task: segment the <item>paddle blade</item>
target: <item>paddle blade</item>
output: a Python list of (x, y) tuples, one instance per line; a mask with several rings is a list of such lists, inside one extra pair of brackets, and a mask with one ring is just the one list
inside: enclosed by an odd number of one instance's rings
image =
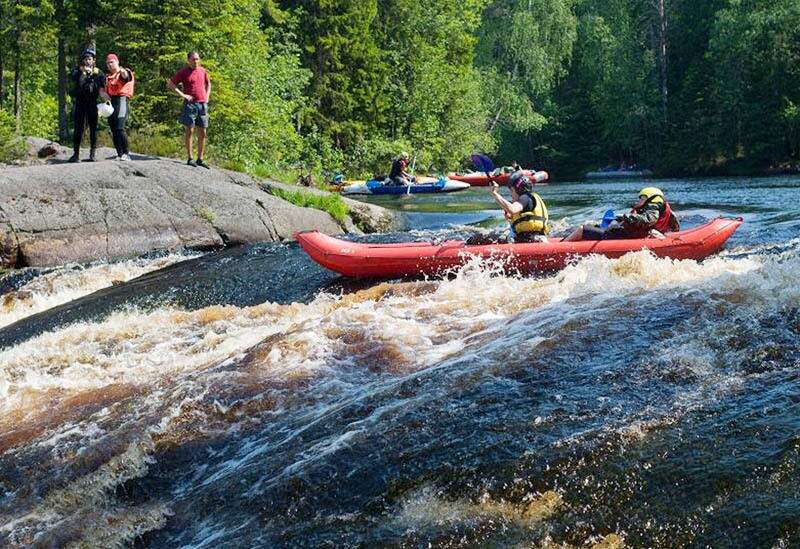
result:
[(616, 218), (614, 210), (608, 209), (604, 214), (600, 226), (602, 228), (607, 228)]
[(477, 170), (482, 172), (487, 173), (491, 172), (494, 168), (492, 160), (487, 156), (483, 154), (475, 154), (470, 157), (473, 163)]

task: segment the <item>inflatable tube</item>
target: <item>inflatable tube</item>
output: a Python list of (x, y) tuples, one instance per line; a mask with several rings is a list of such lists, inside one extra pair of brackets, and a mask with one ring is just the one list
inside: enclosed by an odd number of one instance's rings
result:
[[(454, 180), (468, 183), (472, 186), (487, 186), (491, 185), (492, 181), (496, 182), (500, 185), (506, 184), (511, 174), (505, 172), (491, 178), (491, 180), (484, 172), (471, 172), (466, 174), (460, 174), (454, 173), (448, 174), (448, 178)], [(549, 174), (545, 171), (523, 170), (521, 171), (535, 183), (545, 183), (549, 178)]]
[(468, 245), (463, 241), (449, 241), (438, 244), (427, 242), (417, 242), (393, 244), (365, 244), (340, 240), (315, 231), (296, 233), (295, 237), (307, 254), (321, 266), (345, 276), (357, 278), (392, 278), (421, 275), (440, 275), (463, 264), (472, 256), (506, 259), (508, 268), (525, 273), (557, 270), (565, 267), (570, 260), (584, 255), (599, 254), (615, 259), (629, 252), (646, 249), (660, 257), (700, 260), (718, 251), (742, 223), (743, 219), (719, 217), (699, 227), (668, 234), (662, 239), (656, 238), (569, 242), (554, 240), (544, 243)]
[(453, 192), (469, 189), (470, 185), (466, 183), (457, 181), (452, 181), (446, 178), (419, 178), (418, 182), (408, 185), (396, 185), (390, 184), (384, 181), (372, 180), (361, 182), (353, 182), (352, 184), (344, 186), (341, 190), (341, 194), (399, 195), (410, 194), (423, 194)]

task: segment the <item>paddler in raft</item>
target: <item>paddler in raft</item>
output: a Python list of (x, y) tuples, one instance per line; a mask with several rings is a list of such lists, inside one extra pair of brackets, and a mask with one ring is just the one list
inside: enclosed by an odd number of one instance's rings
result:
[(639, 199), (628, 214), (616, 216), (608, 226), (584, 225), (565, 238), (565, 241), (625, 239), (645, 238), (649, 236), (662, 237), (665, 233), (680, 230), (679, 223), (664, 195), (660, 189), (653, 187), (642, 188), (639, 194)]
[(416, 182), (416, 179), (407, 170), (410, 158), (408, 152), (402, 152), (393, 160), (389, 176), (389, 185), (395, 185), (399, 186), (408, 185)]
[(505, 218), (510, 222), (510, 239), (517, 243), (536, 242), (547, 242), (546, 236), (549, 232), (549, 219), (546, 204), (538, 194), (533, 192), (531, 180), (520, 171), (516, 171), (509, 178), (507, 184), (511, 193), (512, 201), (510, 202), (500, 195), (499, 191), (500, 187), (495, 181), (489, 191), (496, 202), (502, 208)]

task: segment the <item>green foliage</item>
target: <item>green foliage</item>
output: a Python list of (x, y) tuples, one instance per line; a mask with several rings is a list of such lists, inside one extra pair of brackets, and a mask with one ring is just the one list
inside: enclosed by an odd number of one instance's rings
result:
[(411, 153), (413, 149), (410, 142), (406, 140), (393, 140), (381, 138), (373, 138), (362, 142), (352, 149), (346, 159), (343, 171), (354, 177), (370, 178), (374, 175), (388, 175), (391, 164), (399, 151), (407, 151)]
[(710, 36), (709, 55), (716, 60), (709, 88), (715, 105), (713, 121), (720, 146), (719, 152), (729, 159), (746, 160), (760, 164), (772, 164), (784, 158), (787, 153), (797, 155), (797, 118), (793, 106), (800, 101), (800, 67), (797, 62), (800, 57), (800, 5), (794, 0), (758, 1), (744, 3), (734, 2), (718, 13)]
[(489, 122), (490, 130), (510, 129), (516, 132), (525, 132), (542, 128), (547, 121), (542, 112), (542, 108), (553, 88), (566, 73), (566, 68), (571, 56), (576, 34), (576, 19), (573, 10), (573, 0), (494, 0), (487, 10), (487, 18), (480, 30), (480, 38), (478, 62), (484, 72), (486, 99), (492, 116)]
[(0, 163), (7, 163), (22, 157), (25, 151), (24, 143), (15, 134), (15, 121), (13, 115), (4, 109), (0, 109)]
[(298, 34), (304, 64), (313, 74), (309, 91), (312, 108), (306, 110), (305, 122), (333, 141), (337, 148), (348, 148), (365, 134), (384, 126), (386, 105), (383, 89), (387, 70), (375, 37), (374, 26), (378, 12), (377, 0), (300, 0), (281, 3), (288, 9), (294, 9), (299, 13), (302, 32)]
[[(666, 36), (656, 0), (211, 0), (205, 3), (165, 0), (0, 0), (0, 64), (4, 75), (0, 104), (0, 131), (7, 145), (13, 133), (57, 136), (57, 44), (60, 37), (66, 45), (66, 64), (74, 67), (85, 44), (96, 43), (101, 68), (106, 53), (113, 50), (138, 76), (129, 125), (132, 150), (164, 156), (183, 156), (182, 128), (176, 121), (182, 102), (166, 88), (166, 80), (184, 65), (188, 49), (198, 49), (213, 81), (209, 157), (220, 165), (292, 181), (299, 173), (319, 175), (342, 171), (352, 178), (388, 172), (392, 158), (402, 149), (415, 155), (417, 172), (441, 173), (458, 167), (475, 151), (496, 153), (497, 164), (515, 160), (566, 177), (607, 164), (637, 162), (671, 173), (750, 172), (797, 162), (800, 157), (800, 6), (797, 0), (666, 0)], [(19, 75), (21, 103), (17, 113), (12, 85)], [(666, 37), (666, 57), (657, 46)]]
[[(474, 65), (475, 34), (480, 23), (480, 14), (485, 5), (485, 0), (424, 2), (419, 0), (395, 0), (381, 4), (381, 41), (391, 73), (386, 92), (391, 104), (389, 132), (382, 136), (397, 144), (407, 142), (417, 154), (417, 167), (426, 171), (444, 171), (459, 164), (462, 159), (476, 150), (493, 150), (493, 137), (485, 132), (486, 109), (483, 101), (481, 76)], [(389, 165), (383, 164), (382, 172), (388, 170)]]
[(133, 151), (148, 155), (165, 157), (182, 158), (186, 155), (181, 139), (177, 139), (175, 135), (171, 135), (166, 125), (161, 125), (154, 124), (141, 127), (128, 132), (130, 148)]
[(300, 191), (287, 191), (273, 186), (271, 192), (276, 196), (291, 203), (301, 207), (307, 207), (328, 212), (337, 222), (342, 223), (346, 220), (349, 210), (347, 206), (339, 195), (329, 193), (323, 194), (319, 194)]

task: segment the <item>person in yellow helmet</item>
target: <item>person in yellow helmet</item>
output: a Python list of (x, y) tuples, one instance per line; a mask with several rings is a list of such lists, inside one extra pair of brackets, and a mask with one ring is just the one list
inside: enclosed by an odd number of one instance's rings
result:
[(617, 217), (607, 228), (596, 225), (585, 225), (564, 239), (569, 241), (584, 240), (595, 240), (641, 238), (646, 238), (653, 229), (663, 234), (668, 232), (680, 230), (679, 222), (661, 190), (654, 187), (645, 187), (639, 193), (638, 200), (629, 213)]
[(549, 218), (546, 204), (540, 196), (532, 191), (532, 184), (529, 178), (519, 170), (510, 176), (507, 185), (511, 192), (512, 201), (510, 202), (499, 194), (499, 187), (495, 182), (490, 191), (497, 204), (503, 209), (504, 215), (511, 225), (511, 235), (516, 243), (537, 241), (549, 233)]

